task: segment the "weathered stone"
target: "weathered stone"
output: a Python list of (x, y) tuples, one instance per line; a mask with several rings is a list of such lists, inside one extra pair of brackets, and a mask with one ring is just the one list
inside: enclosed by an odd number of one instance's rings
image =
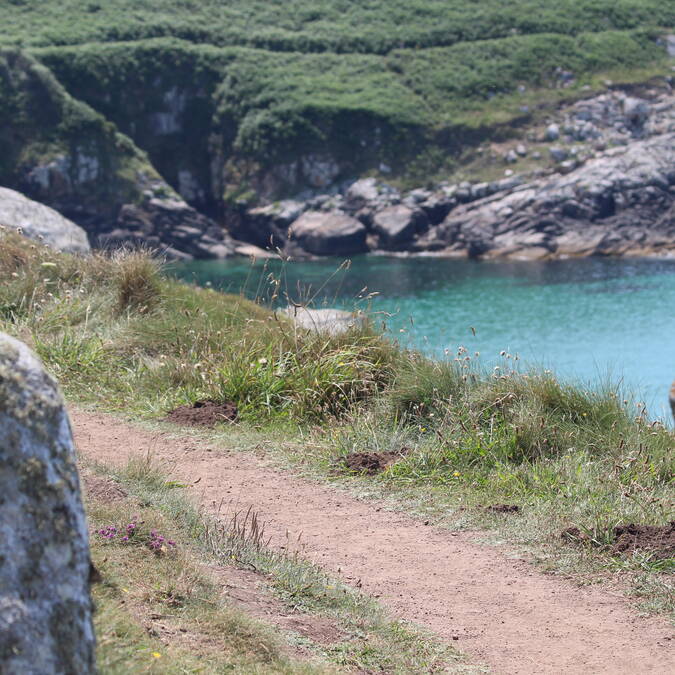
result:
[(623, 110), (625, 118), (625, 124), (634, 131), (641, 130), (649, 117), (650, 111), (650, 107), (647, 101), (632, 97), (626, 97), (623, 102)]
[(368, 204), (377, 200), (379, 193), (377, 186), (377, 182), (375, 178), (365, 178), (354, 182), (347, 190), (346, 195), (346, 201), (349, 208), (355, 210), (359, 210)]
[(529, 239), (526, 246), (548, 248), (553, 255), (622, 255), (627, 252), (672, 249), (675, 243), (675, 132), (632, 143), (587, 162), (582, 166), (562, 176), (558, 174), (523, 185), (506, 194), (501, 193), (456, 207), (440, 226), (433, 228), (429, 241), (442, 242), (449, 248), (466, 250), (470, 256), (512, 255), (531, 232), (546, 233), (546, 239), (541, 242)]
[(49, 207), (29, 199), (20, 193), (9, 189), (0, 187), (0, 225), (14, 229), (20, 229), (23, 234), (31, 239), (40, 240), (45, 244), (59, 251), (82, 254), (90, 252), (90, 248), (86, 232), (80, 227)]
[(307, 252), (317, 255), (350, 255), (366, 251), (366, 227), (359, 221), (341, 212), (327, 212), (308, 211), (301, 215), (291, 226), (289, 230), (289, 238)]
[(549, 149), (549, 153), (552, 159), (556, 162), (562, 162), (568, 157), (569, 153), (566, 149), (558, 146), (554, 146)]
[(560, 128), (558, 124), (552, 123), (547, 128), (544, 135), (545, 140), (551, 142), (557, 141), (560, 137)]
[(426, 215), (420, 210), (414, 210), (404, 205), (395, 205), (387, 208), (375, 214), (372, 227), (379, 237), (380, 248), (395, 249), (409, 242), (417, 232), (424, 228), (427, 221)]
[(248, 210), (239, 223), (233, 225), (230, 230), (234, 236), (265, 249), (283, 248), (287, 239), (288, 228), (302, 213), (307, 207), (303, 202), (292, 200), (285, 200)]
[(97, 245), (108, 248), (122, 245), (135, 246), (142, 245), (156, 249), (166, 256), (170, 249), (178, 251), (181, 258), (191, 257), (202, 258), (223, 258), (234, 255), (234, 244), (228, 234), (213, 221), (197, 211), (177, 196), (165, 198), (154, 197), (139, 204), (127, 204), (121, 208), (117, 221), (117, 227), (110, 232), (104, 233), (97, 238)]
[(25, 345), (4, 334), (0, 335), (0, 672), (32, 675), (71, 674), (85, 675), (95, 672), (95, 641), (89, 585), (90, 564), (87, 528), (81, 498), (71, 431), (63, 400), (55, 382)]

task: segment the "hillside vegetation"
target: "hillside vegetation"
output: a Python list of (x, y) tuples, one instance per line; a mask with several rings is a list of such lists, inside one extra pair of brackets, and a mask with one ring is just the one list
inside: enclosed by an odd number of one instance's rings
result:
[[(512, 3), (426, 0), (411, 2), (236, 2), (157, 0), (142, 3), (15, 0), (0, 7), (3, 30), (0, 47), (24, 50), (46, 65), (70, 95), (92, 106), (148, 153), (157, 171), (194, 204), (216, 212), (233, 200), (258, 196), (269, 200), (308, 187), (319, 189), (372, 169), (424, 182), (433, 172), (449, 168), (464, 148), (512, 133), (512, 125), (529, 120), (541, 106), (604, 87), (605, 77), (628, 82), (670, 72), (665, 49), (657, 40), (675, 24), (675, 9), (667, 3), (644, 0), (587, 2), (540, 0), (518, 0)], [(0, 180), (16, 187), (26, 170), (26, 164), (3, 167)], [(7, 127), (36, 113), (26, 108), (2, 117)], [(48, 133), (57, 140), (64, 136), (63, 124), (49, 124)], [(24, 153), (21, 138), (12, 147), (11, 157)], [(42, 160), (53, 159), (54, 153), (46, 146)], [(0, 112), (8, 94), (0, 87)]]
[(148, 0), (142, 3), (126, 0), (92, 1), (83, 3), (78, 0), (13, 0), (5, 5), (0, 14), (6, 29), (2, 40), (5, 44), (31, 46), (58, 45), (144, 39), (163, 36), (178, 37), (195, 42), (223, 45), (243, 45), (278, 51), (385, 53), (399, 47), (422, 48), (510, 36), (514, 34), (555, 33), (571, 35), (586, 31), (624, 30), (647, 26), (675, 26), (675, 8), (657, 0), (559, 0), (518, 0), (508, 3), (497, 0), (372, 0), (365, 2), (354, 0), (291, 0), (287, 2), (236, 0), (224, 3), (219, 0)]

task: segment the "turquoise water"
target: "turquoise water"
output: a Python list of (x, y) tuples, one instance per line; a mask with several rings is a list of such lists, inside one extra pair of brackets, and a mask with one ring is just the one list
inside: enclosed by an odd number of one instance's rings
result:
[(472, 352), (479, 351), (482, 364), (490, 368), (504, 360), (498, 355), (503, 350), (519, 356), (523, 365), (549, 368), (564, 378), (593, 385), (611, 379), (647, 403), (652, 417), (666, 417), (668, 391), (675, 374), (675, 260), (597, 258), (539, 263), (487, 263), (429, 258), (392, 258), (365, 256), (352, 260), (348, 270), (337, 259), (296, 263), (260, 262), (253, 266), (247, 261), (194, 262), (175, 267), (180, 277), (251, 297), (270, 295), (270, 274), (282, 280), (282, 291), (295, 301), (311, 298), (315, 306), (368, 307), (398, 341), (439, 357), (463, 344)]

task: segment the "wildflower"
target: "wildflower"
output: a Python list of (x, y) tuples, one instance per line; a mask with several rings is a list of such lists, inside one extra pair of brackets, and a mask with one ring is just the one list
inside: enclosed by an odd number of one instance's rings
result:
[(157, 652), (152, 652), (152, 657), (156, 659), (162, 658), (161, 657), (161, 653)]
[(453, 474), (454, 477), (460, 477), (460, 475), (461, 475), (459, 471), (454, 471)]
[(258, 363), (261, 365), (265, 365), (269, 362), (268, 361), (266, 358), (262, 357), (263, 358), (258, 359)]

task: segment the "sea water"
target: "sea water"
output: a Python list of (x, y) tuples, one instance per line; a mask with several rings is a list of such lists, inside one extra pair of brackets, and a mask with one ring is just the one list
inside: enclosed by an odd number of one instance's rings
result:
[(505, 366), (501, 351), (516, 357), (522, 370), (532, 367), (551, 370), (564, 379), (593, 387), (611, 382), (647, 405), (651, 418), (669, 418), (668, 392), (675, 375), (675, 260), (594, 258), (541, 262), (481, 262), (438, 258), (361, 256), (348, 261), (327, 258), (317, 262), (248, 261), (244, 259), (194, 262), (174, 266), (174, 273), (184, 279), (264, 301), (270, 299), (278, 282), (280, 291), (276, 305), (311, 302), (314, 307), (362, 308), (370, 313), (374, 322), (399, 342), (440, 358), (453, 357), (459, 346), (465, 346), (472, 356), (479, 351), (482, 367)]

